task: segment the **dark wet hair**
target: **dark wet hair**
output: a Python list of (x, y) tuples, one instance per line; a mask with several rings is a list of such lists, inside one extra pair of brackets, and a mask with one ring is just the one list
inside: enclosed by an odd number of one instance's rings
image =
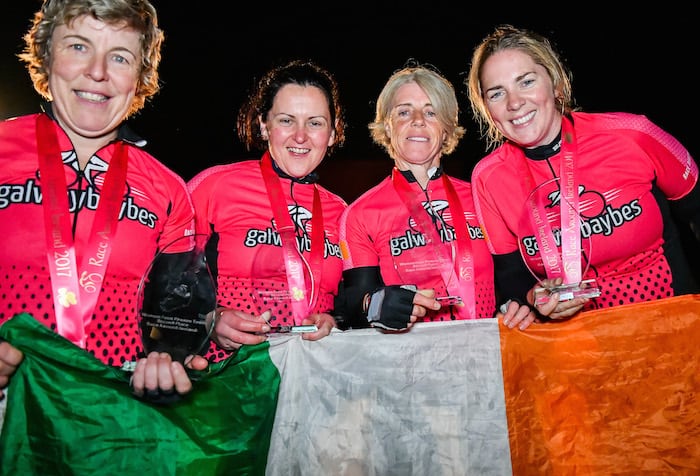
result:
[(269, 70), (258, 82), (254, 91), (240, 109), (237, 119), (237, 132), (240, 140), (249, 151), (255, 149), (264, 151), (267, 147), (267, 142), (262, 138), (258, 118), (265, 118), (272, 108), (276, 95), (283, 86), (290, 84), (315, 87), (322, 91), (327, 100), (331, 117), (330, 121), (335, 133), (335, 143), (327, 149), (329, 154), (345, 142), (345, 122), (339, 98), (338, 84), (330, 72), (311, 61), (294, 60), (285, 64)]

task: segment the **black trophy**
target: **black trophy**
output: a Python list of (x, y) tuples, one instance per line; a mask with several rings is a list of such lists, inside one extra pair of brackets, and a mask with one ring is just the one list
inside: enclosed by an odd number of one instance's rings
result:
[[(531, 192), (524, 207), (519, 228), (518, 245), (525, 264), (541, 285), (535, 289), (535, 304), (543, 304), (548, 302), (550, 294), (555, 292), (559, 293), (559, 301), (565, 301), (580, 297), (595, 298), (601, 294), (595, 278), (585, 278), (589, 267), (592, 252), (590, 236), (586, 236), (581, 232), (583, 221), (580, 214), (570, 213), (569, 223), (562, 219), (562, 203), (572, 209), (571, 204), (561, 192), (559, 178), (553, 178), (541, 184)], [(564, 280), (560, 286), (546, 286), (544, 280), (560, 277)], [(580, 202), (585, 203), (585, 197), (576, 197)]]
[(207, 315), (214, 311), (216, 306), (216, 286), (206, 261), (204, 250), (198, 248), (190, 252), (170, 253), (181, 240), (194, 240), (192, 236), (180, 238), (169, 244), (156, 256), (142, 278), (139, 288), (139, 326), (143, 347), (146, 355), (153, 351), (169, 353), (173, 359), (184, 363), (188, 355), (197, 354), (203, 355), (207, 351), (210, 334), (207, 324)]

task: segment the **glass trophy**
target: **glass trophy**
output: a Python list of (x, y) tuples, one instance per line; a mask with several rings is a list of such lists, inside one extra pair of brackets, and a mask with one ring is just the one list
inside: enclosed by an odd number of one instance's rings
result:
[(188, 355), (205, 353), (208, 348), (210, 333), (207, 328), (206, 322), (207, 314), (216, 309), (216, 286), (207, 264), (203, 248), (189, 252), (169, 254), (169, 250), (174, 249), (179, 240), (194, 240), (192, 236), (180, 238), (166, 246), (154, 259), (142, 279), (138, 291), (139, 326), (143, 347), (146, 354), (153, 351), (169, 353), (173, 359), (184, 363)]
[(313, 309), (313, 298), (316, 292), (316, 282), (306, 257), (300, 253), (296, 253), (298, 260), (291, 264), (292, 282), (291, 286), (288, 278), (283, 247), (266, 244), (258, 244), (251, 271), (251, 297), (253, 301), (253, 311), (260, 315), (266, 311), (270, 311), (269, 323), (271, 327), (271, 333), (293, 333), (314, 332), (318, 330), (315, 325), (301, 325), (301, 321), (307, 315), (299, 315), (299, 309)]
[[(462, 296), (452, 295), (448, 291), (457, 282), (458, 276), (455, 270), (456, 248), (455, 236), (448, 237), (451, 241), (435, 243), (428, 233), (422, 233), (412, 217), (408, 220), (404, 217), (396, 223), (392, 230), (397, 231), (403, 230), (403, 234), (392, 238), (390, 245), (394, 268), (402, 284), (413, 285), (418, 289), (434, 289), (436, 298), (443, 306), (463, 304)], [(443, 228), (442, 233), (455, 234), (451, 230)]]
[[(595, 279), (584, 279), (588, 270), (592, 253), (591, 238), (581, 233), (582, 217), (578, 214), (570, 214), (569, 223), (562, 223), (561, 203), (570, 204), (569, 200), (561, 194), (559, 178), (554, 178), (543, 183), (530, 193), (521, 216), (518, 244), (521, 255), (530, 272), (541, 285), (535, 289), (535, 304), (543, 304), (548, 302), (550, 294), (559, 292), (559, 301), (567, 301), (578, 297), (593, 298), (600, 296), (600, 290)], [(563, 283), (558, 286), (546, 286), (546, 280), (562, 277)], [(583, 202), (583, 198), (575, 197)]]

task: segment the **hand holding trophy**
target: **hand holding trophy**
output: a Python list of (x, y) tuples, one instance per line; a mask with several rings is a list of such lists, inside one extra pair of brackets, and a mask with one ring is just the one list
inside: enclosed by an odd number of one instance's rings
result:
[[(454, 242), (442, 243), (434, 243), (429, 237), (415, 238), (410, 237), (411, 231), (407, 230), (406, 235), (392, 240), (391, 249), (394, 268), (402, 284), (414, 286), (421, 289), (434, 289), (436, 294), (435, 299), (444, 306), (451, 305), (459, 305), (463, 302), (461, 296), (450, 294), (449, 290), (455, 287), (458, 277), (455, 271), (455, 247)], [(426, 241), (425, 246), (407, 246), (413, 241), (417, 239)], [(445, 247), (441, 251), (440, 247)]]
[(188, 355), (201, 354), (207, 350), (210, 334), (206, 321), (207, 315), (216, 308), (216, 287), (207, 264), (203, 249), (196, 249), (190, 252), (180, 253), (169, 253), (169, 249), (176, 249), (175, 244), (182, 240), (193, 240), (192, 235), (178, 239), (168, 245), (155, 257), (140, 283), (138, 305), (142, 343), (146, 354), (155, 351), (169, 353), (173, 359), (183, 363)]
[[(454, 306), (451, 312), (462, 315), (464, 319), (472, 319), (475, 315), (473, 292), (473, 267), (469, 251), (464, 249), (469, 243), (467, 238), (458, 236), (456, 228), (448, 225), (443, 221), (440, 229), (435, 228), (427, 213), (414, 207), (414, 212), (406, 223), (406, 218), (398, 218), (392, 230), (406, 230), (400, 235), (391, 240), (391, 252), (394, 268), (401, 282), (406, 285), (414, 285), (418, 289), (433, 289), (437, 300), (443, 307)], [(442, 213), (440, 206), (447, 206), (445, 200), (429, 205), (429, 213), (435, 216)], [(459, 244), (460, 238), (463, 243), (461, 249)], [(465, 231), (467, 225), (463, 223)]]
[[(600, 296), (600, 290), (594, 278), (585, 279), (589, 268), (592, 251), (590, 236), (586, 237), (581, 233), (582, 220), (578, 210), (578, 189), (571, 194), (563, 193), (559, 178), (555, 177), (539, 185), (530, 193), (521, 216), (518, 242), (521, 254), (526, 265), (535, 278), (540, 282), (541, 286), (535, 289), (535, 304), (545, 304), (552, 293), (558, 293), (560, 302), (579, 297), (592, 298)], [(561, 277), (564, 282), (558, 286), (545, 286), (544, 281)]]
[(251, 295), (254, 305), (254, 310), (261, 316), (265, 311), (270, 311), (270, 319), (271, 333), (295, 333), (314, 332), (318, 330), (315, 325), (302, 325), (302, 321), (312, 311), (318, 292), (315, 276), (305, 256), (294, 249), (268, 245), (258, 245), (254, 260), (251, 274), (252, 282), (252, 290)]
[[(476, 318), (474, 287), (474, 265), (471, 253), (471, 245), (464, 213), (453, 185), (446, 175), (441, 176), (448, 198), (425, 201), (420, 193), (416, 194), (408, 185), (404, 177), (395, 170), (392, 176), (395, 189), (403, 200), (410, 214), (408, 223), (399, 223), (391, 229), (396, 230), (406, 229), (405, 235), (392, 239), (391, 252), (394, 262), (394, 267), (404, 284), (418, 284), (420, 288), (427, 289), (431, 282), (435, 284), (436, 300), (442, 302), (443, 306), (455, 306), (453, 310), (468, 319)], [(452, 220), (447, 219), (448, 213), (452, 215)], [(439, 275), (437, 280), (430, 275)]]

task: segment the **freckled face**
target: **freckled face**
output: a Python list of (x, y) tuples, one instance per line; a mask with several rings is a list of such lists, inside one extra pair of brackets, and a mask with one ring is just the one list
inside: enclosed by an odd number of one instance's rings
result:
[(261, 123), (261, 133), (267, 138), (270, 154), (282, 171), (293, 177), (301, 178), (314, 171), (324, 158), (328, 148), (336, 140), (328, 102), (323, 92), (315, 86), (303, 86), (295, 84), (289, 84), (282, 87), (275, 97), (272, 108)]
[(561, 114), (558, 109), (552, 81), (545, 68), (535, 63), (528, 54), (520, 50), (511, 48), (494, 53), (483, 63), (480, 80), (486, 106), (498, 130), (507, 138), (522, 147), (531, 148), (550, 143), (558, 136), (561, 125)]
[(51, 62), (49, 69), (49, 90), (53, 103), (53, 110), (59, 122), (69, 134), (92, 138), (116, 134), (115, 128), (123, 121), (135, 95), (140, 67), (140, 35), (133, 29), (106, 24), (89, 16), (83, 16), (75, 19), (71, 25), (57, 25), (52, 37)]

